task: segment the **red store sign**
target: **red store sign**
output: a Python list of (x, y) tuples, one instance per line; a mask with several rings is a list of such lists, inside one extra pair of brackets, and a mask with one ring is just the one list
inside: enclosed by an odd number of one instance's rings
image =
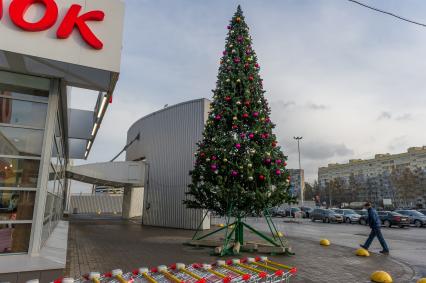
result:
[[(47, 30), (51, 28), (55, 24), (58, 19), (58, 7), (55, 0), (12, 0), (9, 6), (9, 16), (11, 20), (15, 25), (23, 30), (31, 32), (35, 32)], [(65, 39), (69, 37), (75, 28), (77, 29), (85, 42), (92, 47), (99, 50), (103, 48), (103, 43), (92, 31), (87, 24), (88, 21), (103, 21), (105, 12), (97, 10), (81, 13), (82, 6), (77, 4), (72, 4), (68, 10), (58, 28), (55, 36), (59, 39)], [(44, 15), (36, 22), (29, 22), (25, 20), (25, 14), (29, 7), (34, 4), (43, 4), (45, 8)], [(3, 13), (3, 0), (0, 0), (0, 20), (2, 19)]]

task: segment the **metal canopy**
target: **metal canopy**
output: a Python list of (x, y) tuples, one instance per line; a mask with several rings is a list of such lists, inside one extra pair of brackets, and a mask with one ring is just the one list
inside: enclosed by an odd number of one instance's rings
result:
[(137, 162), (131, 161), (125, 162), (113, 162), (97, 163), (74, 166), (68, 166), (66, 173), (68, 178), (78, 181), (95, 185), (117, 187), (115, 188), (124, 187), (140, 187), (144, 186), (145, 176), (145, 163), (142, 161)]

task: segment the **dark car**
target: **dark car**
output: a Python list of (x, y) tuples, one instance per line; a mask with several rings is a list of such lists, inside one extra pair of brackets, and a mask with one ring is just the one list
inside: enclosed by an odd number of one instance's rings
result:
[(296, 207), (292, 207), (288, 209), (286, 209), (286, 216), (294, 218), (298, 217), (302, 217), (303, 216), (303, 212), (299, 209), (301, 208)]
[(310, 218), (310, 215), (313, 210), (313, 208), (309, 207), (300, 207), (301, 211), (304, 213), (303, 217), (306, 218)]
[(364, 209), (360, 210), (355, 210), (356, 213), (360, 215), (359, 222), (359, 224), (363, 225), (367, 225), (369, 223), (367, 222), (368, 216), (368, 211)]
[(380, 219), (382, 223), (385, 227), (398, 226), (402, 228), (410, 225), (410, 218), (396, 212), (386, 211), (379, 211), (378, 214)]
[(426, 216), (426, 209), (419, 209), (418, 211)]
[(328, 209), (324, 209), (316, 208), (318, 209), (314, 209), (311, 213), (311, 217), (310, 217), (313, 222), (317, 220), (320, 220), (325, 223), (331, 223), (333, 222), (338, 223), (342, 223), (343, 221), (343, 216), (334, 212), (334, 211)]
[(410, 218), (410, 223), (416, 225), (414, 226), (419, 227), (426, 226), (426, 216), (423, 214), (415, 210), (397, 210), (396, 212)]

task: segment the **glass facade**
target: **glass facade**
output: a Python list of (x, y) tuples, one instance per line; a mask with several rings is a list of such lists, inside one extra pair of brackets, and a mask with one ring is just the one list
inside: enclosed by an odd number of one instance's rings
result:
[(65, 184), (66, 157), (63, 144), (63, 133), (61, 125), (62, 125), (60, 112), (58, 111), (55, 118), (55, 128), (52, 146), (52, 154), (50, 159), (49, 174), (49, 180), (47, 186), (47, 194), (44, 215), (42, 238), (42, 243), (44, 243), (48, 238), (60, 219), (63, 211), (64, 197), (66, 191)]
[[(62, 128), (63, 122), (60, 107), (61, 103), (49, 99), (49, 90), (31, 89), (25, 88), (5, 82), (0, 73), (0, 255), (22, 253), (29, 253), (31, 236), (41, 238), (41, 245), (46, 241), (60, 219), (62, 215), (66, 180), (65, 181), (66, 156), (64, 149), (64, 133)], [(42, 214), (37, 217), (44, 225), (40, 235), (33, 235), (35, 210)], [(53, 140), (52, 153), (43, 149), (47, 140)], [(49, 170), (40, 166), (45, 159), (50, 160)], [(36, 199), (44, 206), (44, 213), (35, 207)], [(54, 110), (56, 114), (53, 122), (52, 115), (48, 116)], [(46, 81), (46, 79), (36, 78), (37, 79)]]

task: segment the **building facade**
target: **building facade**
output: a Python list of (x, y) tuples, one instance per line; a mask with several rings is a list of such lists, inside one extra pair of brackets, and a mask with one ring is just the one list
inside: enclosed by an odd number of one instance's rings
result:
[[(421, 147), (410, 147), (406, 152), (397, 154), (376, 154), (374, 158), (365, 160), (357, 159), (351, 160), (345, 164), (330, 164), (326, 167), (319, 168), (318, 173), (318, 180), (321, 188), (326, 187), (331, 181), (339, 179), (349, 186), (356, 186), (358, 200), (369, 200), (379, 204), (385, 199), (390, 199), (398, 205), (405, 206), (409, 206), (424, 205), (426, 198), (426, 186), (423, 181), (426, 171), (426, 146)], [(405, 169), (411, 177), (415, 178), (417, 184), (409, 185), (405, 185), (396, 179), (404, 179)], [(416, 185), (415, 191), (408, 197), (400, 197), (407, 194), (403, 191), (412, 189)], [(422, 190), (421, 186), (425, 186)]]
[(426, 146), (421, 147), (411, 147), (406, 152), (398, 154), (376, 154), (373, 159), (354, 159), (345, 164), (330, 164), (326, 167), (320, 167), (318, 170), (318, 180), (321, 186), (333, 179), (340, 178), (348, 182), (351, 175), (370, 177), (375, 177), (392, 172), (395, 169), (408, 168), (412, 170), (420, 169), (425, 171), (426, 167)]
[[(89, 40), (77, 28), (59, 38), (61, 21), (65, 21), (63, 13), (70, 9), (74, 1), (54, 0), (49, 6), (36, 5), (24, 13), (18, 22), (19, 12), (13, 8), (20, 1), (2, 0), (0, 4), (0, 33), (5, 40), (0, 40), (0, 282), (24, 282), (38, 277), (42, 282), (50, 282), (61, 275), (66, 261), (67, 222), (61, 221), (67, 197), (67, 165), (70, 160), (87, 158), (106, 110), (118, 77), (120, 66), (124, 3), (118, 0), (95, 1), (87, 0), (73, 6), (86, 11), (96, 10), (105, 15), (105, 19), (87, 27), (104, 47)], [(73, 87), (94, 91), (97, 99), (96, 105), (91, 105), (93, 111), (70, 108)], [(25, 5), (40, 4), (35, 1), (29, 1)], [(48, 25), (42, 24), (45, 19), (50, 20)]]
[(171, 106), (148, 115), (135, 122), (128, 131), (127, 138), (128, 144), (139, 136), (139, 138), (126, 149), (126, 160), (131, 161), (143, 160), (146, 165), (145, 172), (144, 199), (142, 219), (144, 225), (148, 225), (189, 229), (196, 229), (202, 221), (201, 229), (210, 229), (210, 220), (208, 215), (203, 221), (204, 212), (200, 210), (187, 209), (183, 203), (191, 180), (189, 172), (193, 167), (195, 161), (196, 143), (202, 140), (202, 135), (208, 115), (210, 101), (206, 99), (198, 99)]

